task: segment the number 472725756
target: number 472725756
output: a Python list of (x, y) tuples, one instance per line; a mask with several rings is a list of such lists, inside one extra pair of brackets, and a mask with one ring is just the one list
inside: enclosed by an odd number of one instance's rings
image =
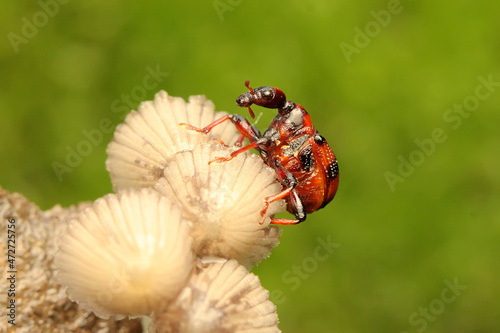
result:
[(8, 222), (9, 222), (7, 226), (8, 230), (7, 229), (8, 237), (7, 235), (8, 241), (8, 259), (9, 267), (10, 269), (14, 269), (15, 257), (15, 219), (9, 219)]

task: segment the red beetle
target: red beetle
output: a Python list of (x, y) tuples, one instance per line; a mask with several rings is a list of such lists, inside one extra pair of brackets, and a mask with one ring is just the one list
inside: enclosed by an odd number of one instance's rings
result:
[(264, 209), (260, 212), (263, 217), (270, 203), (284, 198), (287, 204), (287, 211), (295, 215), (295, 220), (271, 217), (271, 223), (284, 225), (297, 224), (304, 221), (307, 215), (323, 207), (333, 199), (337, 191), (339, 179), (339, 170), (336, 157), (323, 136), (315, 129), (308, 113), (302, 106), (287, 100), (285, 95), (280, 89), (266, 86), (253, 89), (249, 86), (249, 80), (244, 83), (249, 91), (239, 96), (236, 101), (237, 105), (241, 107), (248, 107), (250, 114), (254, 119), (254, 114), (251, 108), (251, 104), (278, 110), (278, 115), (274, 118), (269, 127), (263, 134), (240, 115), (228, 115), (217, 120), (202, 129), (185, 124), (188, 128), (207, 133), (217, 125), (227, 120), (231, 120), (242, 135), (239, 143), (247, 136), (250, 144), (233, 152), (229, 158), (219, 157), (209, 163), (230, 161), (234, 156), (253, 148), (257, 149), (265, 163), (276, 171), (277, 178), (284, 188), (280, 193), (266, 198)]

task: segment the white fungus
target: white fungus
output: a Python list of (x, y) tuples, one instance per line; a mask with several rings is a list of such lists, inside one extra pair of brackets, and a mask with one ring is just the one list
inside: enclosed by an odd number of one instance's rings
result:
[(182, 291), (176, 300), (160, 311), (156, 311), (153, 315), (154, 328), (156, 333), (205, 333), (220, 332), (271, 333), (280, 332), (277, 326), (278, 318), (274, 304), (269, 299), (269, 292), (262, 287), (258, 277), (248, 271), (234, 260), (230, 260), (224, 263), (210, 263), (197, 268), (188, 284)]
[(233, 144), (238, 138), (239, 134), (233, 124), (229, 121), (218, 126), (208, 135), (189, 130), (178, 124), (185, 123), (201, 128), (226, 115), (226, 112), (215, 112), (214, 104), (203, 95), (190, 96), (188, 104), (182, 98), (169, 96), (165, 91), (161, 91), (155, 95), (155, 100), (141, 103), (137, 111), (133, 111), (128, 114), (123, 124), (117, 126), (112, 142), (107, 147), (108, 158), (106, 163), (115, 191), (127, 188), (140, 188), (153, 185), (161, 175), (166, 163), (176, 152), (193, 149), (198, 144), (216, 138), (227, 144)]
[(200, 144), (191, 151), (178, 152), (165, 168), (163, 177), (153, 186), (161, 193), (176, 200), (182, 207), (182, 214), (190, 223), (194, 251), (199, 256), (216, 256), (235, 259), (248, 268), (268, 257), (272, 248), (278, 244), (281, 231), (277, 226), (268, 227), (270, 221), (269, 216), (284, 209), (283, 200), (271, 204), (264, 219), (260, 214), (264, 206), (264, 199), (279, 192), (281, 187), (275, 180), (274, 171), (266, 166), (256, 154), (240, 154), (228, 162), (210, 163), (215, 157), (228, 157), (231, 150), (218, 143)]
[(58, 278), (63, 285), (67, 286), (67, 295), (83, 307), (91, 310), (99, 316), (105, 318), (111, 315), (125, 315), (130, 316), (147, 314), (175, 298), (187, 281), (194, 266), (194, 259), (191, 248), (191, 239), (188, 233), (187, 223), (182, 219), (180, 210), (165, 197), (150, 189), (144, 189), (139, 191), (129, 190), (121, 193), (107, 195), (95, 201), (93, 205), (80, 214), (70, 225), (68, 231), (59, 243), (59, 251), (56, 257), (56, 265), (58, 269)]

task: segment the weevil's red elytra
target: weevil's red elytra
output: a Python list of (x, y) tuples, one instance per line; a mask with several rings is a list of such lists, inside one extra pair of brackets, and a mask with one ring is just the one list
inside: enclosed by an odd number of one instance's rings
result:
[(263, 134), (240, 115), (228, 115), (217, 120), (202, 129), (194, 128), (188, 124), (188, 128), (207, 133), (220, 123), (229, 120), (233, 122), (242, 136), (239, 141), (240, 145), (245, 136), (249, 140), (249, 144), (233, 152), (229, 158), (220, 157), (210, 162), (221, 162), (228, 161), (239, 154), (253, 148), (258, 150), (263, 160), (267, 165), (275, 170), (277, 179), (283, 185), (283, 190), (279, 193), (266, 199), (261, 215), (264, 216), (270, 203), (282, 199), (287, 202), (287, 211), (295, 215), (295, 220), (271, 217), (271, 223), (284, 225), (295, 224), (305, 221), (307, 215), (327, 205), (335, 196), (339, 181), (339, 169), (336, 157), (325, 139), (315, 128), (307, 111), (300, 105), (287, 100), (285, 94), (278, 88), (264, 86), (253, 89), (249, 86), (249, 81), (244, 82), (249, 91), (239, 96), (236, 101), (237, 105), (241, 107), (247, 107), (252, 118), (255, 114), (251, 108), (252, 104), (271, 109), (277, 109), (278, 115), (274, 118), (269, 127)]

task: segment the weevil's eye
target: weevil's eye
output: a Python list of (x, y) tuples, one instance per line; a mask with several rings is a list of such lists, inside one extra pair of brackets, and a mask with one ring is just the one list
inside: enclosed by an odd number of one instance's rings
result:
[(273, 90), (264, 90), (262, 93), (262, 95), (263, 99), (267, 100), (271, 100), (274, 96), (273, 92), (271, 91)]

